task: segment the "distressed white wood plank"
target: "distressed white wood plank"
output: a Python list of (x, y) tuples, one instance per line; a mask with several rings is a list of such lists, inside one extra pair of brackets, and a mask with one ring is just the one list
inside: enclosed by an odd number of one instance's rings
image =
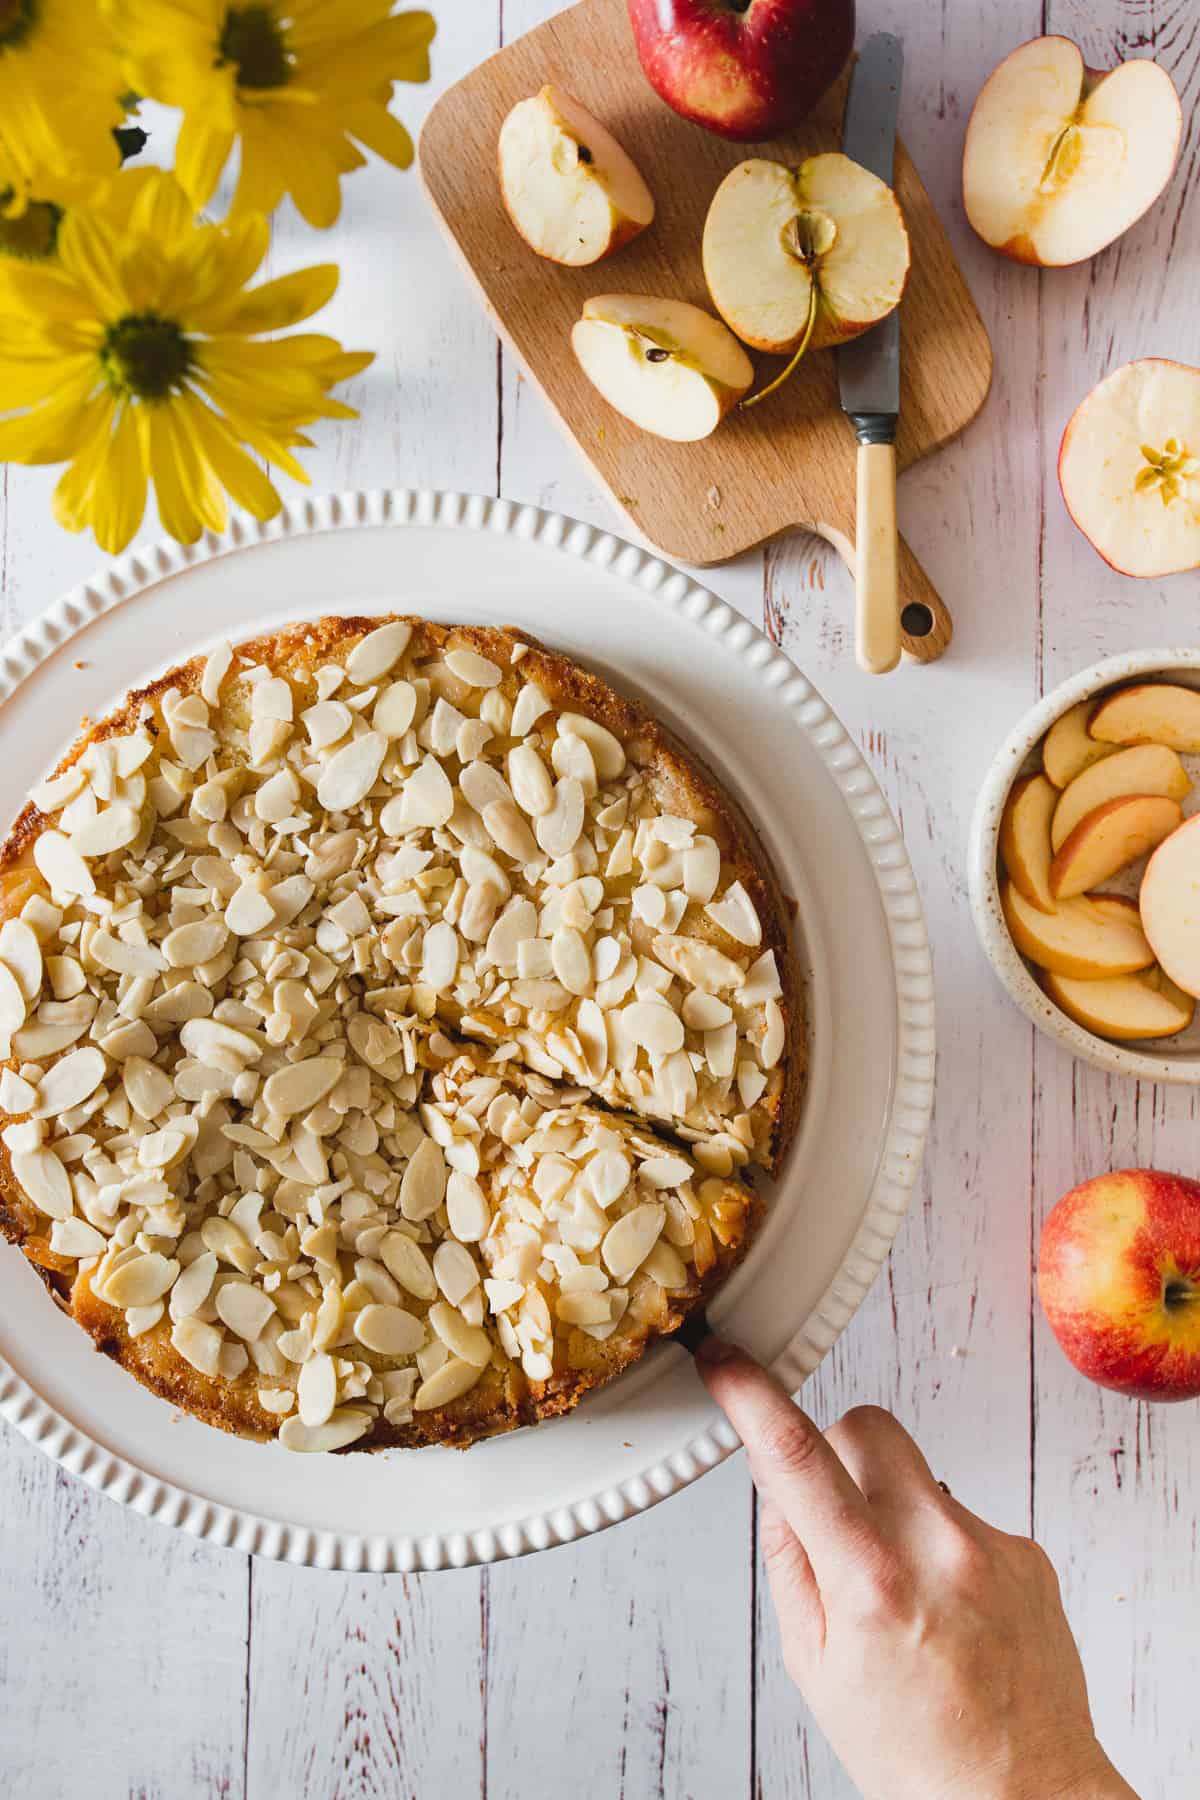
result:
[[(1063, 1359), (1039, 1311), (1036, 1315), (1035, 1526), (1062, 1575), (1065, 1598), (1082, 1643), (1095, 1715), (1107, 1747), (1140, 1794), (1194, 1788), (1200, 1736), (1190, 1696), (1198, 1670), (1192, 1573), (1197, 1554), (1195, 1494), (1200, 1483), (1200, 1453), (1195, 1406), (1143, 1406), (1090, 1386)], [(1090, 63), (1102, 68), (1129, 54), (1155, 54), (1171, 71), (1182, 94), (1188, 130), (1175, 180), (1163, 199), (1128, 235), (1088, 266), (1043, 277), (1045, 457), (1048, 494), (1045, 571), (1045, 683), (1048, 687), (1099, 656), (1144, 645), (1193, 643), (1200, 579), (1185, 575), (1160, 582), (1133, 581), (1110, 571), (1071, 524), (1058, 494), (1053, 465), (1062, 428), (1079, 399), (1109, 370), (1138, 355), (1165, 355), (1200, 364), (1200, 323), (1196, 316), (1194, 247), (1200, 227), (1200, 137), (1195, 107), (1200, 96), (1200, 17), (1186, 0), (1094, 8), (1077, 0), (1053, 0), (1049, 27), (1077, 39)], [(1115, 1079), (1077, 1063), (1042, 1038), (1036, 1047), (1036, 1224), (1074, 1183), (1112, 1168), (1143, 1165), (1197, 1173), (1196, 1093)]]

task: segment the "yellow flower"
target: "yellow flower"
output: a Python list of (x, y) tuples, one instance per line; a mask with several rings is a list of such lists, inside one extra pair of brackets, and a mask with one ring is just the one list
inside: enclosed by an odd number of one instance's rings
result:
[(127, 47), (127, 79), (135, 91), (184, 110), (176, 151), (176, 173), (198, 209), (210, 200), (236, 141), (241, 145), (240, 175), (233, 210), (271, 213), (286, 191), (310, 225), (330, 227), (341, 211), (340, 176), (364, 164), (360, 143), (400, 168), (412, 161), (412, 143), (406, 130), (388, 111), (394, 81), (427, 81), (434, 20), (424, 11), (393, 13), (394, 0), (259, 0), (250, 4), (227, 4), (225, 0), (105, 0)]
[(93, 0), (0, 0), (0, 216), (16, 217), (26, 209), (36, 177), (39, 198), (54, 201), (84, 198), (118, 169), (120, 158), (112, 132), (125, 114), (119, 96), (125, 83), (116, 45)]
[(372, 353), (347, 353), (331, 338), (309, 334), (263, 339), (315, 313), (338, 285), (336, 265), (318, 265), (248, 288), (268, 248), (268, 224), (259, 214), (222, 227), (198, 223), (175, 177), (153, 168), (119, 173), (94, 211), (69, 210), (59, 228), (57, 264), (37, 266), (0, 261), (0, 416), (0, 462), (69, 463), (54, 493), (55, 516), (71, 531), (91, 526), (101, 547), (115, 553), (127, 544), (142, 520), (149, 481), (153, 481), (164, 528), (180, 542), (193, 543), (205, 528), (223, 530), (227, 516), (225, 493), (259, 518), (271, 517), (282, 503), (250, 450), (302, 481), (308, 480), (292, 449), (311, 442), (300, 429), (322, 417), (355, 418), (353, 409), (329, 397), (330, 388), (368, 365)]

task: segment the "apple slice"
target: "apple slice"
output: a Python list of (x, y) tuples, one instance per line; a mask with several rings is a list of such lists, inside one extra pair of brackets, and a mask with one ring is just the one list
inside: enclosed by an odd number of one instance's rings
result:
[(1148, 743), (1112, 753), (1077, 776), (1057, 800), (1051, 827), (1051, 843), (1054, 853), (1060, 849), (1077, 825), (1090, 813), (1115, 798), (1132, 795), (1160, 795), (1181, 802), (1191, 790), (1192, 784), (1177, 753), (1164, 745)]
[(518, 232), (538, 255), (567, 266), (588, 266), (617, 251), (653, 221), (655, 207), (651, 192), (629, 155), (600, 121), (562, 89), (547, 85), (536, 95), (517, 104), (504, 119), (499, 138), (499, 173), (503, 201)]
[(839, 152), (814, 156), (795, 168), (757, 157), (735, 167), (717, 189), (706, 219), (703, 240), (703, 270), (715, 306), (732, 330), (750, 346), (775, 354), (797, 354), (850, 340), (887, 316), (900, 303), (910, 267), (909, 239), (895, 194), (883, 181)]
[(1153, 964), (1155, 955), (1143, 933), (1136, 904), (1112, 895), (1085, 896), (1057, 903), (1054, 914), (1042, 913), (1022, 896), (1010, 880), (1001, 885), (1001, 898), (1006, 920), (1017, 949), (1041, 968), (1083, 979), (1099, 979), (1136, 972)]
[(1060, 449), (1058, 469), (1061, 492), (1071, 517), (1102, 558), (1120, 573), (1141, 578), (1156, 578), (1200, 567), (1200, 369), (1163, 359), (1146, 359), (1117, 368), (1084, 399), (1067, 425)]
[(1127, 230), (1158, 198), (1174, 171), (1183, 131), (1183, 113), (1172, 78), (1157, 64), (1144, 58), (1127, 62), (1107, 73), (1087, 69), (1077, 45), (1061, 36), (1047, 36), (1023, 44), (998, 66), (980, 93), (968, 124), (963, 161), (963, 197), (968, 219), (983, 241), (1016, 261), (1043, 266), (1064, 266), (1092, 257)]
[(1140, 901), (1143, 928), (1158, 960), (1168, 977), (1187, 993), (1200, 997), (1200, 817), (1193, 817), (1161, 845), (1150, 860), (1141, 884)]
[(1059, 800), (1058, 792), (1044, 775), (1031, 775), (1018, 780), (1011, 790), (1002, 819), (999, 840), (1000, 853), (1008, 874), (1023, 897), (1042, 912), (1052, 913), (1056, 908), (1049, 884), (1051, 857), (1050, 824)]
[(1153, 743), (1167, 746), (1176, 751), (1200, 752), (1200, 691), (1185, 686), (1163, 683), (1147, 683), (1124, 689), (1110, 696), (1094, 711), (1089, 729), (1092, 736), (1100, 742), (1129, 745)]
[(1113, 754), (1113, 747), (1096, 742), (1088, 733), (1088, 724), (1096, 706), (1095, 699), (1088, 699), (1071, 708), (1056, 721), (1045, 738), (1042, 749), (1043, 770), (1058, 789), (1064, 789), (1083, 771), (1101, 759)]
[(1048, 885), (1056, 900), (1060, 901), (1089, 893), (1104, 881), (1160, 844), (1183, 821), (1179, 802), (1160, 796), (1133, 795), (1114, 798), (1087, 814), (1073, 830), (1053, 858)]
[(1081, 980), (1046, 971), (1040, 977), (1046, 994), (1072, 1019), (1087, 1030), (1108, 1038), (1127, 1041), (1169, 1037), (1186, 1030), (1192, 1021), (1196, 1001), (1168, 980), (1158, 968), (1141, 973), (1102, 980)]
[(586, 376), (618, 411), (645, 430), (674, 441), (693, 441), (708, 436), (748, 389), (753, 379), (753, 366), (736, 339), (718, 319), (685, 301), (632, 295), (601, 295), (588, 300), (572, 332), (573, 349)]

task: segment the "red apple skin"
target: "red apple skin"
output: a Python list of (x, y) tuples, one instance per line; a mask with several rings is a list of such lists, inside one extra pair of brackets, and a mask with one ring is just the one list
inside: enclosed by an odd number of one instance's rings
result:
[(845, 66), (854, 43), (855, 0), (752, 0), (740, 5), (733, 0), (629, 0), (630, 19), (641, 65), (655, 91), (682, 117), (734, 141), (761, 141), (792, 129), (804, 119)]
[(1041, 1239), (1038, 1284), (1042, 1306), (1061, 1348), (1077, 1369), (1097, 1384), (1146, 1401), (1178, 1401), (1200, 1397), (1200, 1184), (1180, 1175), (1137, 1169), (1107, 1174), (1082, 1184), (1061, 1199), (1046, 1220)]

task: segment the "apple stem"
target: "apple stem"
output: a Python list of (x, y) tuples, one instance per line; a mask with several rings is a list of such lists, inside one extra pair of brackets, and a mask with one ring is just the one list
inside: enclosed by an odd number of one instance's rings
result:
[(817, 291), (815, 281), (810, 291), (809, 308), (805, 329), (799, 345), (791, 359), (781, 373), (759, 392), (742, 400), (740, 404), (742, 408), (749, 409), (768, 397), (780, 388), (792, 375), (808, 349), (814, 332), (817, 313)]

